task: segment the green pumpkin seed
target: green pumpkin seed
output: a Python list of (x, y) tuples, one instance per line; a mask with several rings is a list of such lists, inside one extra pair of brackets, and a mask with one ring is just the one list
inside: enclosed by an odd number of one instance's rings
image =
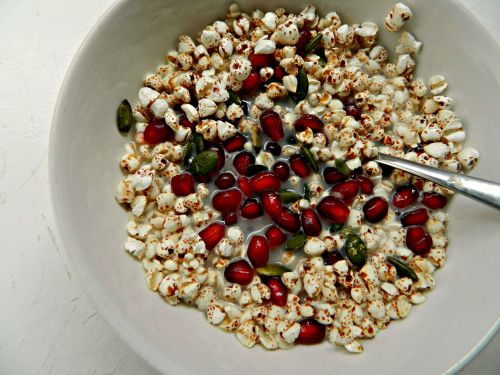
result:
[(300, 69), (298, 73), (297, 78), (298, 83), (297, 85), (297, 89), (295, 93), (289, 93), (289, 95), (292, 99), (293, 101), (297, 103), (306, 98), (308, 92), (309, 84), (307, 75), (304, 69)]
[(260, 134), (260, 128), (257, 124), (257, 126), (252, 126), (250, 129), (250, 135), (251, 141), (254, 151), (258, 154), (260, 151), (262, 147), (262, 140)]
[(327, 64), (327, 62), (325, 58), (323, 57), (322, 56), (319, 60), (319, 65), (324, 68)]
[(300, 150), (301, 155), (304, 157), (313, 170), (317, 173), (319, 173), (319, 169), (318, 164), (314, 156), (310, 150), (302, 144)]
[(401, 261), (393, 257), (388, 256), (387, 259), (388, 262), (395, 267), (397, 272), (400, 277), (408, 277), (415, 282), (418, 281), (418, 277), (414, 271), (408, 265)]
[(361, 267), (365, 264), (367, 256), (367, 250), (366, 246), (362, 240), (358, 236), (352, 237), (346, 237), (346, 246), (345, 248), (347, 257), (351, 262), (354, 266)]
[(257, 273), (264, 276), (274, 277), (276, 276), (280, 276), (286, 272), (290, 272), (290, 269), (282, 265), (278, 264), (268, 264), (265, 266), (256, 268)]
[(237, 94), (232, 91), (229, 90), (228, 92), (229, 94), (229, 98), (225, 103), (228, 108), (231, 104), (233, 104), (241, 105), (241, 100)]
[(290, 204), (295, 202), (301, 199), (303, 197), (302, 196), (292, 191), (280, 189), (280, 197), (283, 204)]
[(332, 224), (329, 228), (330, 233), (335, 233), (339, 231), (343, 228), (343, 224)]
[(305, 183), (303, 188), (304, 192), (303, 195), (304, 199), (309, 200), (310, 200), (311, 194), (310, 188), (308, 184), (306, 183)]
[(119, 131), (124, 133), (129, 132), (132, 125), (132, 109), (130, 103), (125, 98), (120, 104), (117, 109), (116, 120), (117, 118), (117, 126)]
[(252, 164), (248, 166), (245, 173), (246, 176), (249, 177), (253, 176), (260, 172), (267, 171), (268, 169), (266, 166), (257, 164)]
[(193, 137), (194, 139), (194, 143), (195, 149), (197, 154), (199, 154), (205, 150), (205, 145), (204, 140), (201, 134), (197, 133), (194, 133)]
[(311, 52), (315, 50), (321, 42), (323, 35), (322, 33), (318, 33), (315, 37), (310, 40), (310, 42), (306, 45), (305, 52), (306, 54)]
[(349, 175), (351, 172), (351, 171), (343, 159), (336, 159), (335, 162), (335, 168), (341, 173), (345, 175)]
[(215, 151), (203, 151), (196, 156), (192, 161), (190, 167), (190, 171), (193, 175), (198, 176), (205, 175), (211, 172), (214, 168), (216, 164), (218, 156)]
[(297, 232), (299, 233), (294, 234), (291, 238), (286, 241), (286, 250), (296, 250), (302, 247), (303, 247), (307, 240), (307, 236), (302, 232)]
[(183, 161), (184, 165), (188, 165), (189, 164), (189, 160), (191, 157), (194, 145), (193, 137), (191, 136), (188, 141), (184, 149), (183, 157)]

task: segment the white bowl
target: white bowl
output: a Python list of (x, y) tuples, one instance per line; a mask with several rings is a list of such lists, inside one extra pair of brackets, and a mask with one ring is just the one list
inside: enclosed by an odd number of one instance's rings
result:
[[(461, 197), (454, 198), (450, 208), (449, 235), (451, 239), (446, 267), (436, 273), (437, 286), (424, 305), (413, 307), (408, 319), (394, 322), (374, 339), (364, 342), (365, 352), (361, 355), (352, 355), (328, 343), (286, 351), (268, 352), (259, 348), (248, 350), (237, 343), (235, 337), (209, 325), (202, 314), (194, 309), (169, 306), (145, 287), (141, 266), (124, 252), (126, 214), (114, 201), (114, 189), (121, 176), (117, 161), (122, 153), (125, 140), (116, 130), (115, 115), (117, 104), (125, 97), (134, 102), (144, 74), (155, 69), (170, 48), (176, 47), (177, 36), (186, 33), (193, 35), (207, 24), (224, 15), (230, 2), (223, 0), (199, 1), (118, 1), (98, 23), (79, 51), (68, 73), (59, 97), (51, 134), (50, 169), (53, 202), (60, 231), (68, 253), (96, 307), (130, 346), (160, 371), (173, 374), (216, 373), (311, 373), (318, 374), (338, 372), (344, 374), (373, 373), (437, 374), (461, 368), (494, 334), (500, 310), (497, 278), (500, 261), (500, 219), (497, 212)], [(456, 112), (462, 119), (468, 132), (468, 143), (481, 151), (482, 157), (474, 175), (498, 180), (498, 138), (500, 111), (500, 51), (488, 34), (457, 1), (407, 0), (414, 12), (414, 17), (405, 28), (425, 44), (417, 60), (417, 75), (427, 79), (433, 74), (444, 74), (449, 80), (449, 95), (454, 99)], [(395, 1), (345, 1), (317, 0), (316, 4), (322, 14), (335, 9), (346, 22), (375, 21), (382, 27), (384, 15)], [(251, 5), (268, 11), (282, 5), (299, 12), (308, 1), (286, 1), (258, 0)], [(381, 42), (393, 51), (396, 37), (382, 30)]]

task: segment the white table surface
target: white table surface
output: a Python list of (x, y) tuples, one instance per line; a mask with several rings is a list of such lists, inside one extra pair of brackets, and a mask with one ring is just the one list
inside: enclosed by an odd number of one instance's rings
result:
[[(0, 299), (0, 375), (39, 374), (157, 374), (154, 370), (124, 344), (98, 314), (85, 295), (81, 285), (54, 234), (54, 222), (49, 201), (47, 159), (50, 123), (58, 92), (67, 69), (80, 44), (93, 25), (113, 1), (109, 0), (2, 0), (0, 6)], [(461, 0), (486, 27), (500, 44), (500, 26), (497, 19), (500, 14), (500, 0)], [(500, 373), (500, 340), (498, 336), (462, 371), (462, 375)]]

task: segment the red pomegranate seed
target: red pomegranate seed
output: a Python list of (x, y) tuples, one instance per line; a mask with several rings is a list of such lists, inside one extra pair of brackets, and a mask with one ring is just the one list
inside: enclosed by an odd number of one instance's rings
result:
[(272, 225), (266, 230), (265, 235), (271, 247), (274, 247), (282, 245), (286, 241), (286, 237), (284, 233), (276, 225)]
[(313, 209), (306, 209), (301, 212), (300, 217), (302, 226), (304, 233), (308, 236), (318, 236), (322, 230), (322, 226), (319, 218), (316, 213)]
[(367, 220), (372, 223), (376, 223), (380, 221), (385, 218), (388, 212), (389, 207), (387, 202), (384, 198), (380, 197), (374, 197), (369, 200), (363, 205), (363, 209), (364, 215)]
[(344, 259), (339, 251), (336, 250), (332, 252), (325, 252), (322, 254), (324, 261), (326, 265), (332, 265), (339, 261)]
[(212, 144), (208, 149), (208, 150), (217, 152), (217, 161), (213, 170), (213, 172), (217, 172), (221, 170), (224, 166), (225, 162), (225, 153), (223, 147), (218, 144)]
[(297, 48), (297, 53), (302, 54), (304, 53), (307, 45), (311, 39), (312, 35), (309, 29), (305, 28), (303, 28), (300, 30), (298, 42), (295, 44), (296, 50)]
[(439, 209), (440, 209), (446, 206), (447, 202), (447, 198), (445, 196), (435, 192), (425, 192), (427, 193), (423, 193), (422, 202), (424, 205), (434, 210)]
[(275, 277), (273, 277), (268, 279), (266, 283), (270, 290), (271, 297), (270, 299), (272, 304), (279, 306), (285, 306), (287, 303), (288, 292), (288, 288), (284, 285), (280, 279)]
[(272, 110), (265, 110), (260, 114), (259, 119), (262, 128), (264, 133), (274, 141), (277, 142), (284, 137), (284, 132), (282, 122), (279, 114)]
[(346, 222), (350, 212), (350, 209), (339, 199), (335, 197), (331, 196), (327, 196), (320, 201), (317, 206), (317, 210), (320, 215), (328, 219), (334, 223), (339, 224), (343, 224)]
[(261, 193), (267, 190), (279, 190), (280, 186), (280, 181), (278, 177), (272, 172), (264, 171), (257, 174), (251, 178), (251, 184), (253, 191), (257, 193)]
[(246, 177), (238, 177), (238, 181), (237, 182), (238, 186), (245, 196), (250, 197), (254, 196), (253, 195), (253, 189), (251, 185), (250, 178)]
[(325, 180), (326, 183), (330, 184), (334, 184), (338, 182), (343, 181), (347, 179), (347, 176), (338, 171), (336, 168), (332, 167), (326, 167), (323, 171), (323, 176)]
[(310, 175), (311, 171), (311, 170), (306, 160), (300, 155), (297, 154), (292, 156), (289, 159), (289, 163), (291, 168), (299, 177), (304, 178), (308, 177)]
[(225, 277), (228, 282), (235, 283), (241, 285), (248, 285), (253, 279), (253, 270), (250, 264), (244, 259), (241, 259), (236, 261), (229, 264), (226, 268), (224, 272)]
[(177, 196), (186, 196), (190, 194), (195, 192), (194, 181), (192, 174), (187, 173), (183, 173), (176, 175), (172, 178), (171, 183), (172, 192)]
[(240, 210), (242, 217), (249, 219), (253, 219), (259, 217), (263, 215), (263, 211), (262, 207), (259, 202), (255, 199), (253, 198), (249, 198), (244, 201), (240, 209)]
[(287, 208), (283, 207), (277, 215), (272, 218), (275, 223), (280, 227), (286, 231), (294, 233), (299, 231), (301, 226), (300, 220), (297, 214), (296, 214)]
[(373, 191), (374, 185), (372, 181), (367, 177), (362, 175), (359, 175), (355, 176), (355, 179), (358, 183), (360, 189), (360, 193), (368, 195), (372, 193)]
[(337, 193), (334, 195), (338, 195), (340, 199), (348, 200), (353, 198), (359, 193), (359, 189), (360, 189), (358, 181), (357, 181), (353, 179), (349, 179), (349, 180), (337, 183), (332, 189), (332, 193), (333, 192)]
[(278, 66), (274, 68), (274, 76), (278, 81), (282, 81), (286, 74), (285, 70), (280, 66)]
[(266, 191), (261, 194), (261, 202), (264, 210), (271, 218), (278, 214), (281, 209), (281, 198), (279, 193), (275, 191)]
[(301, 327), (299, 335), (294, 343), (298, 344), (308, 345), (321, 343), (324, 339), (326, 331), (326, 327), (314, 319), (310, 318), (299, 321)]
[(185, 113), (181, 113), (178, 120), (181, 126), (193, 129), (195, 128), (195, 126), (194, 122), (189, 121), (186, 114)]
[(255, 267), (261, 267), (266, 265), (269, 259), (269, 245), (266, 238), (262, 236), (255, 235), (251, 237), (247, 250), (247, 255), (251, 263)]
[(226, 225), (233, 225), (237, 223), (238, 221), (238, 217), (236, 212), (234, 210), (233, 212), (229, 212), (224, 214), (223, 217), (223, 219)]
[(227, 189), (235, 184), (235, 178), (233, 174), (229, 172), (224, 172), (219, 175), (215, 181), (215, 185), (220, 189)]
[(254, 69), (259, 70), (262, 68), (267, 67), (271, 67), (274, 63), (274, 55), (272, 54), (251, 54), (249, 58), (251, 64)]
[(207, 250), (212, 250), (225, 235), (225, 226), (219, 223), (211, 223), (205, 228), (199, 232), (199, 235), (205, 244)]
[(345, 106), (346, 115), (354, 117), (355, 119), (359, 119), (362, 113), (362, 110), (355, 106), (357, 105), (354, 104), (349, 104)]
[(272, 169), (273, 171), (278, 177), (282, 182), (287, 181), (290, 175), (290, 169), (288, 165), (284, 162), (282, 161), (278, 161), (273, 165)]
[(420, 208), (415, 210), (402, 214), (400, 218), (402, 225), (406, 227), (406, 226), (421, 225), (425, 224), (429, 218), (427, 210), (424, 208)]
[(238, 133), (236, 135), (230, 138), (223, 142), (223, 146), (226, 151), (230, 153), (237, 151), (243, 150), (244, 145), (246, 141), (246, 139), (242, 134)]
[(252, 72), (245, 80), (243, 83), (242, 90), (245, 93), (249, 94), (256, 90), (259, 86), (261, 82), (260, 74), (257, 72)]
[(275, 142), (267, 142), (265, 146), (265, 150), (269, 152), (273, 155), (275, 156), (279, 156), (280, 155), (282, 151), (282, 147), (277, 143)]
[(208, 174), (206, 175), (194, 176), (194, 178), (197, 182), (202, 183), (209, 183), (211, 181), (212, 175), (213, 174)]
[(420, 191), (424, 190), (423, 189), (423, 186), (425, 181), (423, 179), (419, 178), (415, 178), (413, 182), (413, 185)]
[(235, 211), (240, 205), (243, 197), (241, 192), (235, 188), (231, 188), (231, 189), (219, 192), (214, 195), (212, 199), (212, 204), (215, 209), (222, 213), (226, 213)]
[(147, 143), (152, 144), (156, 144), (164, 142), (173, 139), (174, 133), (172, 129), (167, 125), (163, 119), (155, 119), (149, 123), (146, 127), (144, 131), (144, 139)]
[(432, 238), (423, 228), (419, 226), (414, 226), (416, 227), (411, 227), (407, 228), (406, 237), (406, 244), (414, 253), (418, 255), (422, 255), (430, 251), (433, 243)]
[(397, 188), (392, 199), (392, 204), (396, 207), (401, 209), (413, 203), (418, 199), (419, 193), (415, 186), (408, 184), (409, 185), (404, 185), (397, 187)]
[(242, 151), (235, 156), (233, 160), (233, 164), (238, 173), (242, 175), (245, 175), (247, 167), (250, 165), (255, 163), (255, 156), (249, 152), (247, 151)]
[(297, 132), (301, 132), (305, 130), (306, 128), (310, 128), (314, 133), (320, 132), (323, 130), (324, 124), (322, 120), (318, 117), (316, 115), (310, 114), (305, 114), (295, 121), (294, 126), (294, 127)]

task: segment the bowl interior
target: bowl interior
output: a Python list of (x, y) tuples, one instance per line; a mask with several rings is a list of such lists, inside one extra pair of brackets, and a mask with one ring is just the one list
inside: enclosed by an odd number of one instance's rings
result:
[[(317, 374), (332, 373), (334, 368), (346, 375), (370, 371), (375, 374), (390, 373), (441, 373), (455, 365), (481, 341), (495, 323), (500, 311), (500, 300), (494, 288), (500, 253), (496, 250), (500, 239), (499, 213), (460, 197), (454, 198), (450, 210), (449, 235), (451, 239), (446, 267), (436, 274), (437, 285), (425, 304), (414, 308), (409, 318), (393, 323), (373, 340), (365, 342), (365, 353), (360, 356), (351, 355), (329, 344), (311, 347), (298, 347), (290, 351), (267, 352), (259, 348), (248, 350), (239, 345), (235, 338), (209, 325), (197, 310), (166, 305), (159, 296), (146, 289), (140, 264), (124, 253), (126, 214), (114, 201), (114, 189), (121, 176), (118, 164), (126, 140), (116, 131), (115, 112), (118, 103), (125, 97), (134, 102), (143, 77), (161, 63), (168, 49), (176, 47), (177, 36), (187, 33), (194, 35), (206, 25), (224, 15), (230, 2), (223, 0), (212, 0), (208, 3), (194, 0), (177, 1), (155, 0), (144, 2), (125, 0), (117, 3), (103, 18), (83, 45), (71, 67), (61, 92), (53, 123), (50, 159), (52, 194), (60, 231), (68, 253), (97, 307), (128, 343), (157, 368), (166, 373), (185, 374), (206, 371), (253, 373), (257, 371), (297, 373), (307, 370)], [(473, 175), (499, 180), (497, 139), (491, 135), (499, 131), (499, 49), (483, 29), (458, 2), (450, 1), (406, 1), (414, 11), (414, 17), (405, 28), (425, 44), (417, 60), (417, 75), (427, 80), (433, 74), (444, 74), (449, 82), (449, 95), (454, 99), (456, 112), (466, 126), (469, 144), (481, 150), (482, 158)], [(322, 14), (335, 10), (345, 22), (375, 21), (381, 29), (381, 43), (393, 51), (396, 37), (383, 30), (383, 17), (395, 1), (383, 0), (375, 2), (369, 0), (345, 1), (317, 0), (316, 4)], [(269, 11), (281, 6), (300, 12), (307, 1), (289, 1), (259, 0), (251, 5)]]

